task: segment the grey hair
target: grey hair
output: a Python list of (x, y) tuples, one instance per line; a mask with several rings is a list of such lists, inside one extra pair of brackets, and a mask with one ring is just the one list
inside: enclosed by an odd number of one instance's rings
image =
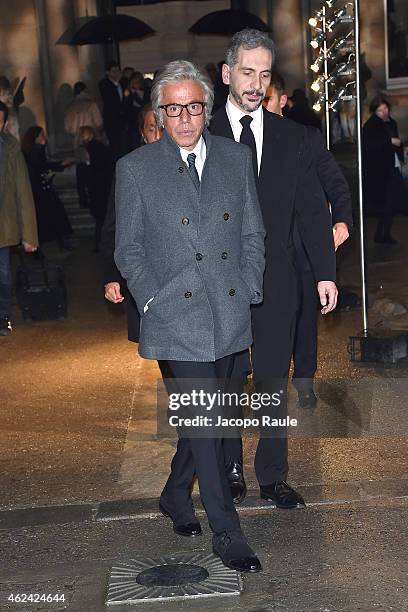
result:
[(204, 95), (205, 106), (206, 126), (210, 121), (214, 98), (214, 94), (212, 85), (209, 79), (191, 62), (184, 60), (178, 60), (167, 63), (157, 74), (152, 85), (151, 96), (151, 100), (152, 108), (156, 116), (159, 127), (163, 127), (162, 114), (163, 111), (159, 108), (161, 104), (162, 90), (165, 85), (188, 80), (195, 81), (202, 87)]
[(268, 34), (268, 33), (255, 29), (245, 28), (234, 35), (228, 48), (226, 54), (226, 64), (231, 68), (238, 62), (238, 52), (241, 47), (246, 50), (250, 50), (261, 47), (270, 51), (272, 55), (272, 64), (274, 63), (276, 54), (275, 44)]

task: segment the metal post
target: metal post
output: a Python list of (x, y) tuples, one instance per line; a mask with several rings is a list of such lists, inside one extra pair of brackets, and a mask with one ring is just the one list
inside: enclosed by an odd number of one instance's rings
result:
[(362, 119), (360, 94), (361, 90), (360, 85), (360, 30), (359, 7), (359, 0), (354, 0), (354, 19), (355, 41), (356, 84), (356, 120), (358, 171), (358, 191), (359, 217), (360, 255), (361, 277), (362, 307), (363, 328), (362, 335), (367, 337), (368, 333), (367, 299), (366, 278), (365, 253), (364, 232), (363, 194), (362, 157)]
[(322, 31), (324, 36), (323, 41), (323, 48), (324, 60), (323, 64), (324, 74), (324, 82), (325, 104), (325, 123), (326, 141), (327, 149), (330, 149), (330, 115), (329, 100), (328, 65), (327, 50), (328, 52), (327, 41), (326, 16), (326, 5), (324, 4), (322, 8)]

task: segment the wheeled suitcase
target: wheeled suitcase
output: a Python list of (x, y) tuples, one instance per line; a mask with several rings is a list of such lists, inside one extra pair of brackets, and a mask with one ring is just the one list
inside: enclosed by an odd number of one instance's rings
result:
[(47, 261), (42, 253), (25, 254), (19, 249), (20, 264), (17, 269), (16, 276), (16, 290), (17, 300), (22, 312), (24, 320), (41, 320), (64, 319), (67, 315), (67, 296), (64, 273), (61, 267), (56, 264)]

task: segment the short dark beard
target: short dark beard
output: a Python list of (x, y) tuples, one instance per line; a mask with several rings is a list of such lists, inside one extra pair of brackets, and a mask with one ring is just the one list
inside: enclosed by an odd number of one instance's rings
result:
[[(261, 105), (264, 98), (264, 96), (263, 92), (256, 92), (262, 96), (258, 104), (255, 108), (244, 103), (242, 99), (242, 97), (230, 84), (230, 93), (233, 98), (241, 110), (242, 110), (247, 113), (250, 113), (256, 111)], [(243, 92), (246, 93), (248, 92)]]

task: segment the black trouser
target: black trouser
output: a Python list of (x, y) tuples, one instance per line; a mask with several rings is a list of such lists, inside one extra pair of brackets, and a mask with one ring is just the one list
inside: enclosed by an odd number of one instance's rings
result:
[[(238, 515), (234, 506), (225, 473), (222, 445), (222, 438), (204, 437), (191, 438), (179, 437), (177, 448), (171, 464), (171, 472), (161, 495), (161, 500), (172, 516), (174, 521), (179, 523), (190, 522), (193, 516), (191, 497), (191, 487), (194, 476), (198, 478), (201, 498), (206, 511), (211, 528), (217, 533), (227, 530), (239, 529), (240, 525)], [(179, 393), (189, 393), (197, 387), (194, 381), (203, 380), (199, 387), (209, 392), (215, 392), (227, 382), (231, 375), (235, 357), (231, 355), (213, 362), (159, 361), (159, 365), (164, 377), (171, 375), (171, 382), (166, 384), (167, 389)]]
[(296, 329), (293, 353), (294, 369), (293, 382), (297, 389), (307, 389), (313, 384), (313, 380), (317, 367), (317, 332), (318, 310), (318, 293), (316, 287), (316, 283), (312, 271), (304, 269), (300, 272), (301, 290), (301, 301), (296, 324)]
[(82, 162), (81, 162), (76, 165), (76, 179), (77, 189), (79, 200), (80, 208), (84, 208), (89, 207), (90, 203), (89, 188), (89, 166)]
[(12, 285), (12, 278), (10, 264), (10, 247), (6, 246), (4, 247), (0, 247), (0, 317), (10, 317)]
[[(256, 306), (252, 308), (253, 331), (254, 341), (252, 353), (252, 363), (255, 388), (259, 392), (272, 394), (284, 390), (281, 407), (272, 416), (286, 416), (286, 391), (288, 374), (293, 345), (296, 319), (296, 312), (289, 303), (287, 308), (276, 299), (276, 295), (265, 293), (264, 302), (261, 309)], [(261, 427), (259, 440), (255, 457), (255, 470), (257, 479), (260, 485), (268, 485), (274, 482), (286, 479), (288, 471), (288, 452), (286, 428), (278, 427), (273, 430)], [(229, 438), (224, 440), (224, 453), (226, 465), (231, 461), (242, 461), (242, 448), (240, 439)], [(246, 351), (237, 355), (233, 375), (234, 380), (239, 379), (239, 371), (248, 371), (248, 355)]]

